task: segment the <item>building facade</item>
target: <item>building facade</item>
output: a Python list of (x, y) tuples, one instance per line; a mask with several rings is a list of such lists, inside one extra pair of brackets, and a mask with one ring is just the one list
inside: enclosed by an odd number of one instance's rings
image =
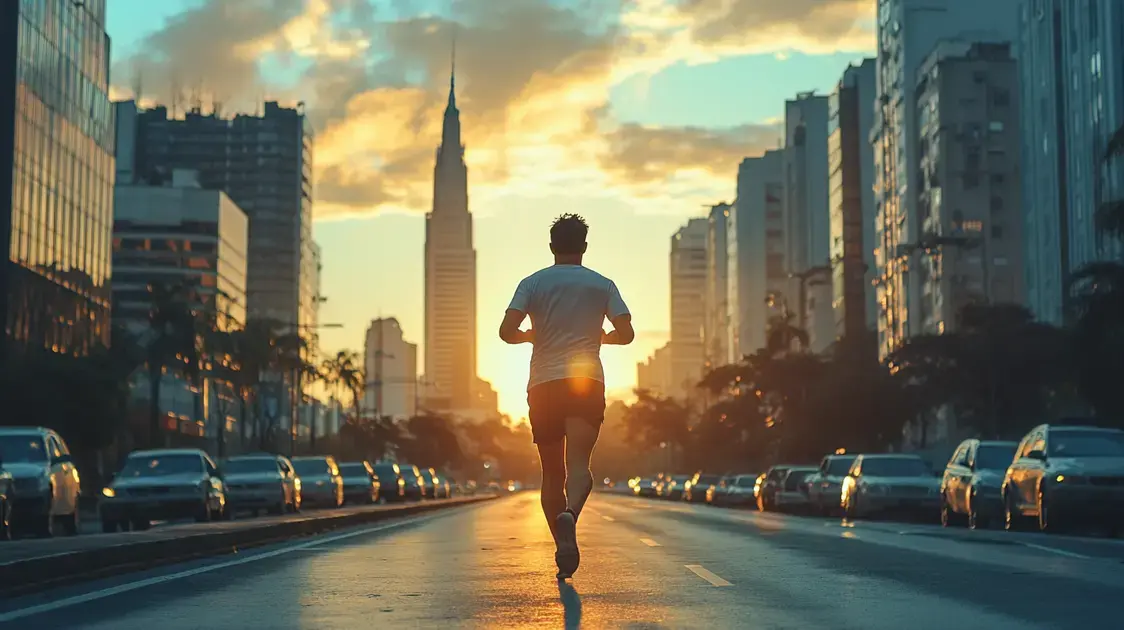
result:
[(874, 248), (875, 205), (873, 188), (874, 168), (873, 149), (868, 140), (872, 128), (875, 105), (876, 63), (874, 59), (866, 59), (860, 65), (849, 66), (829, 100), (828, 145), (831, 283), (835, 333), (838, 338), (861, 335), (876, 327), (873, 280), (875, 275)]
[(681, 398), (691, 398), (703, 374), (706, 353), (703, 338), (706, 321), (707, 242), (709, 223), (708, 218), (694, 218), (672, 236), (669, 259), (670, 281), (670, 305), (672, 380), (674, 396)]
[(249, 223), (245, 213), (222, 191), (200, 189), (190, 171), (176, 171), (169, 186), (124, 184), (116, 187), (114, 198), (113, 259), (113, 319), (141, 330), (147, 328), (152, 302), (152, 286), (191, 285), (196, 309), (212, 315), (219, 330), (240, 329), (245, 320)]
[(1106, 200), (1124, 198), (1124, 160), (1106, 165), (1101, 158), (1110, 135), (1124, 122), (1124, 6), (1114, 0), (1090, 0), (1081, 4), (1059, 0), (1022, 0), (1019, 9), (1019, 30), (1023, 179), (1027, 296), (1029, 305), (1039, 319), (1060, 325), (1066, 314), (1066, 277), (1086, 263), (1104, 259), (1120, 259), (1124, 254), (1120, 242), (1097, 237), (1094, 208)]
[(416, 415), (419, 396), (417, 367), (417, 345), (404, 340), (402, 328), (396, 318), (381, 318), (372, 321), (366, 332), (364, 372), (366, 382), (363, 407), (363, 413), (407, 419)]
[(809, 333), (809, 350), (817, 353), (825, 350), (835, 339), (834, 313), (831, 308), (830, 257), (830, 219), (828, 185), (828, 97), (805, 93), (786, 103), (785, 123), (786, 133), (784, 156), (787, 271), (791, 277), (786, 294), (792, 301), (789, 305), (796, 309), (797, 324)]
[(971, 303), (1024, 303), (1023, 226), (1020, 177), (1019, 72), (1009, 44), (969, 44), (961, 42), (942, 42), (919, 68), (915, 102), (919, 133), (918, 147), (920, 170), (918, 213), (922, 235), (921, 246), (912, 255), (920, 285), (920, 311), (914, 319), (916, 334), (939, 334), (955, 329), (959, 311)]
[(261, 116), (239, 114), (230, 119), (215, 113), (204, 114), (198, 106), (182, 114), (162, 106), (140, 111), (133, 100), (115, 104), (118, 118), (117, 169), (118, 184), (157, 184), (168, 181), (175, 169), (197, 170), (202, 188), (223, 191), (249, 216), (249, 242), (246, 307), (248, 317), (274, 320), (284, 328), (306, 332), (317, 326), (320, 300), (317, 277), (319, 262), (312, 235), (312, 131), (301, 107), (290, 109), (268, 101)]
[(876, 225), (875, 230), (879, 349), (882, 358), (896, 349), (914, 332), (913, 317), (920, 310), (920, 284), (911, 272), (910, 257), (922, 234), (917, 212), (919, 183), (918, 128), (914, 100), (918, 68), (940, 40), (957, 40), (975, 42), (1005, 42), (1017, 39), (1017, 0), (994, 0), (984, 3), (974, 0), (946, 0), (939, 5), (927, 0), (879, 0), (877, 7), (877, 95), (874, 128), (871, 135), (875, 158)]
[(654, 351), (652, 355), (643, 362), (637, 363), (637, 389), (646, 390), (661, 396), (672, 396), (674, 392), (672, 369), (671, 347), (670, 342)]
[(476, 254), (473, 242), (473, 219), (468, 206), (467, 174), (459, 115), (455, 99), (455, 77), (451, 77), (448, 101), (443, 120), (442, 139), (436, 154), (432, 211), (426, 217), (425, 266), (425, 371), (427, 382), (426, 408), (435, 411), (469, 410), (477, 406), (475, 393), (477, 376), (476, 301)]
[(705, 301), (704, 307), (705, 315), (703, 336), (705, 367), (712, 368), (733, 362), (728, 346), (728, 309), (726, 296), (728, 278), (726, 226), (733, 206), (725, 202), (712, 207), (707, 218)]
[(729, 325), (728, 346), (733, 359), (738, 360), (765, 347), (769, 318), (774, 314), (767, 302), (786, 304), (788, 287), (784, 176), (784, 150), (767, 151), (762, 157), (744, 159), (739, 166), (737, 185), (737, 198), (727, 222), (727, 320)]
[(0, 278), (0, 312), (5, 320), (5, 335), (0, 341), (0, 353), (33, 347), (74, 355), (87, 354), (94, 346), (109, 344), (111, 300), (109, 282), (111, 263), (112, 203), (114, 175), (114, 115), (108, 96), (111, 43), (106, 32), (106, 0), (88, 0), (82, 3), (12, 1), (0, 2), (0, 236), (4, 265)]

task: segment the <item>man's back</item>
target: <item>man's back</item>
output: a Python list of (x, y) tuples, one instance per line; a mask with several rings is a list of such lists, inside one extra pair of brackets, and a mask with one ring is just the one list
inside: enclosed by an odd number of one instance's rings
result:
[(604, 320), (628, 312), (613, 281), (581, 265), (555, 265), (541, 270), (523, 280), (516, 291), (516, 300), (522, 300), (522, 309), (530, 317), (535, 335), (528, 388), (543, 382), (567, 378), (589, 378), (604, 382), (604, 376), (599, 354)]

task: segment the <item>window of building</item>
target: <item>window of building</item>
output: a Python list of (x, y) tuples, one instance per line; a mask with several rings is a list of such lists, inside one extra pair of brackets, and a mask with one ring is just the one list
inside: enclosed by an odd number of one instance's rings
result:
[(1010, 93), (1007, 89), (997, 88), (992, 91), (991, 99), (994, 106), (999, 107), (1009, 107), (1011, 99)]
[(991, 238), (997, 240), (1002, 239), (1003, 232), (1002, 231), (1002, 227), (994, 224), (991, 228)]
[(992, 212), (997, 212), (1003, 209), (1004, 205), (1002, 197), (997, 196), (993, 196), (990, 200), (990, 207)]

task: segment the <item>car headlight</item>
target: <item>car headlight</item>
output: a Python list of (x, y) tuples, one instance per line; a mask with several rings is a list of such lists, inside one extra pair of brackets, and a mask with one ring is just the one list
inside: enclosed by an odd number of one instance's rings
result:
[(1053, 480), (1057, 483), (1062, 483), (1067, 485), (1086, 484), (1088, 483), (1088, 477), (1080, 475), (1073, 475), (1057, 474)]
[(117, 495), (114, 489), (110, 487), (104, 487), (102, 490), (102, 496), (109, 498), (113, 498)]

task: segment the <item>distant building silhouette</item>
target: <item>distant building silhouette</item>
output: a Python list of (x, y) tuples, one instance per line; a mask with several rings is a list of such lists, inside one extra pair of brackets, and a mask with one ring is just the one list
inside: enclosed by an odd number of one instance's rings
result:
[(478, 407), (477, 385), (476, 294), (476, 255), (473, 244), (473, 221), (468, 206), (467, 175), (458, 109), (455, 100), (455, 66), (451, 76), (447, 107), (444, 114), (441, 144), (436, 154), (432, 211), (426, 216), (424, 364), (426, 379), (424, 408), (433, 411), (469, 410)]

